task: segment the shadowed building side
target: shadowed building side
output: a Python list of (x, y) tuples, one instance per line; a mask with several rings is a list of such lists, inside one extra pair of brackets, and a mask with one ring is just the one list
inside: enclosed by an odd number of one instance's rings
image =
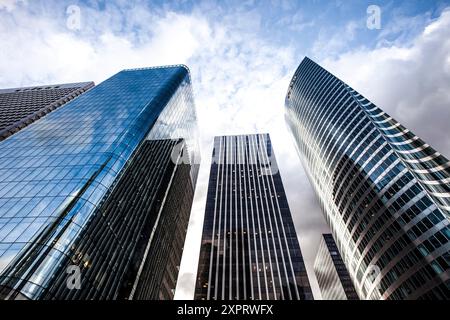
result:
[(309, 300), (313, 298), (292, 218), (268, 133), (247, 135), (215, 137), (208, 191), (195, 295), (195, 299), (219, 300), (230, 299), (256, 300), (269, 299), (278, 299)]

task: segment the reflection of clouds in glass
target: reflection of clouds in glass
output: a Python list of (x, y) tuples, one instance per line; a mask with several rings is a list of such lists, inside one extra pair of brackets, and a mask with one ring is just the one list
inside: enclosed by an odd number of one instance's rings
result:
[(38, 268), (33, 274), (27, 283), (22, 293), (23, 293), (31, 297), (33, 297), (35, 294), (41, 287), (45, 282), (58, 266), (57, 262), (63, 257), (63, 253), (58, 250), (54, 249), (50, 249), (49, 253), (46, 256), (43, 262), (42, 261)]
[(73, 135), (68, 134), (68, 128), (61, 128), (61, 121), (65, 120), (58, 117), (50, 117), (53, 115), (51, 114), (41, 121), (46, 124), (38, 129), (40, 130), (34, 130), (33, 135), (37, 140), (41, 141), (43, 148), (50, 150), (56, 145), (73, 145), (71, 152), (72, 154), (76, 154), (88, 152), (92, 148), (91, 144), (95, 142), (95, 130), (101, 117), (101, 113), (98, 111), (93, 111), (90, 113), (81, 113), (77, 115), (79, 120), (78, 125), (80, 129), (82, 128), (83, 142), (75, 145), (73, 141), (74, 137)]
[(8, 250), (0, 256), (0, 272), (2, 272), (8, 265), (16, 255), (19, 251), (19, 249), (10, 249)]
[[(199, 136), (197, 124), (197, 119), (193, 96), (189, 81), (185, 80), (179, 87), (159, 116), (156, 122), (147, 137), (148, 140), (170, 139), (174, 140), (183, 139), (186, 143), (188, 154), (184, 155), (181, 162), (200, 165)], [(177, 161), (178, 155), (183, 145), (177, 145), (174, 149), (172, 156), (173, 160)], [(194, 179), (197, 174), (198, 167), (195, 166), (192, 171), (192, 175)]]
[[(119, 73), (13, 136), (1, 143), (4, 151), (0, 156), (0, 171), (2, 175), (0, 185), (0, 217), (11, 214), (8, 224), (0, 223), (0, 256), (2, 269), (15, 258), (27, 266), (19, 269), (9, 268), (2, 271), (3, 279), (11, 276), (15, 279), (21, 278), (33, 282), (23, 291), (31, 297), (38, 297), (41, 293), (39, 284), (45, 287), (55, 268), (60, 265), (65, 252), (76, 249), (71, 246), (78, 238), (81, 228), (86, 227), (97, 205), (101, 202), (121, 171), (145, 137), (145, 133), (149, 131), (166, 105), (154, 100), (173, 95), (167, 110), (160, 119), (153, 135), (161, 137), (181, 136), (189, 143), (194, 136), (191, 129), (195, 124), (195, 110), (193, 104), (187, 105), (192, 99), (192, 91), (187, 76), (187, 71), (181, 67), (126, 70)], [(41, 251), (43, 245), (51, 247), (50, 256), (35, 262), (34, 257), (35, 250)], [(27, 268), (37, 262), (35, 275), (25, 273)], [(6, 245), (19, 242), (23, 244), (12, 249)], [(172, 86), (184, 80), (184, 85), (180, 88)], [(24, 244), (30, 244), (30, 250), (23, 250)], [(191, 172), (197, 172), (193, 165)]]
[(42, 198), (36, 206), (31, 210), (30, 215), (30, 216), (39, 215), (40, 215), (43, 210), (47, 207), (51, 200), (51, 198)]
[(36, 232), (41, 229), (41, 228), (46, 222), (47, 218), (45, 217), (43, 218), (39, 218), (33, 219), (35, 218), (29, 218), (30, 223), (28, 227), (22, 233), (17, 240), (17, 242), (22, 243), (28, 241), (26, 242), (31, 242), (33, 238), (37, 236)]

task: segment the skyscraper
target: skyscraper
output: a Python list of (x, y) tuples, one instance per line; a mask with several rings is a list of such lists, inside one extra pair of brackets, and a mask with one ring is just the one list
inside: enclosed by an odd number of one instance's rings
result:
[(450, 241), (449, 217), (450, 211), (450, 164), (447, 159), (391, 117), (343, 82), (306, 57), (296, 71), (289, 86), (285, 103), (288, 123), (296, 142), (303, 164), (322, 206), (324, 213), (359, 296), (364, 299), (424, 299), (429, 298), (450, 299)]
[(83, 93), (87, 90), (94, 86), (94, 82), (85, 82), (81, 83), (76, 83), (40, 86), (5, 89), (0, 89), (0, 142), (14, 133), (20, 130), (50, 112)]
[(121, 71), (84, 94), (0, 143), (2, 151), (0, 165), (0, 294), (3, 299), (165, 299), (173, 296), (200, 160), (197, 137), (196, 117), (188, 69), (182, 65)]
[(273, 152), (269, 134), (245, 135), (215, 137), (208, 191), (195, 295), (195, 299), (250, 299), (254, 300), (269, 299), (309, 299), (313, 298), (293, 222), (281, 178)]
[(321, 240), (314, 265), (314, 270), (323, 299), (328, 300), (359, 300), (358, 296), (349, 274), (342, 259), (335, 242), (331, 234), (323, 234)]

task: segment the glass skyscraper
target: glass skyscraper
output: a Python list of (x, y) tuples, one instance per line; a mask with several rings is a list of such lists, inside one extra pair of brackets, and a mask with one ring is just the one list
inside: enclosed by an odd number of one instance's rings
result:
[(285, 102), (287, 121), (295, 139), (302, 162), (318, 197), (326, 218), (360, 298), (367, 299), (450, 299), (450, 231), (449, 227), (450, 211), (450, 164), (448, 160), (414, 134), (342, 81), (306, 57), (296, 71), (289, 86)]
[(228, 299), (258, 300), (265, 299), (313, 299), (299, 244), (281, 178), (268, 134), (244, 135), (215, 137), (208, 191), (195, 295), (195, 299), (219, 300)]
[(331, 234), (323, 234), (321, 239), (314, 265), (314, 270), (323, 299), (328, 300), (359, 300), (358, 296), (349, 274), (342, 259), (336, 244)]
[(67, 102), (78, 96), (94, 86), (94, 82), (84, 82), (80, 83), (75, 83), (52, 85), (28, 87), (4, 89), (0, 89), (0, 142), (48, 113), (63, 105)]
[(200, 159), (197, 136), (197, 124), (189, 73), (184, 65), (126, 70), (120, 72), (0, 143), (0, 297), (7, 299), (164, 299), (173, 297)]

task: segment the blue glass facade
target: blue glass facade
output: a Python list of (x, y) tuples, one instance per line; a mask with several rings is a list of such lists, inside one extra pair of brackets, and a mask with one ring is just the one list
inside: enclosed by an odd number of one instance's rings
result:
[[(104, 241), (113, 241), (101, 238), (89, 245), (99, 248), (78, 250), (77, 245), (94, 222), (106, 230), (110, 225), (102, 208), (113, 196), (117, 185), (123, 184), (127, 170), (148, 141), (183, 141), (172, 146), (178, 153), (167, 154), (161, 162), (189, 166), (190, 186), (194, 189), (200, 160), (197, 141), (196, 118), (188, 69), (183, 66), (123, 70), (55, 111), (0, 143), (0, 283), (3, 297), (10, 298), (20, 295), (30, 298), (64, 298), (68, 297), (99, 298), (120, 298), (120, 280), (130, 267), (125, 261), (136, 258), (133, 247), (128, 247), (121, 258), (102, 247)], [(93, 261), (110, 266), (109, 272), (115, 276), (118, 283), (114, 285), (95, 280), (82, 279), (82, 289), (64, 293), (50, 283), (59, 275), (66, 273), (59, 268), (70, 260), (81, 267), (94, 268)], [(145, 230), (132, 228), (143, 221), (137, 220), (127, 227), (138, 232), (127, 237), (110, 227), (108, 232), (112, 233), (119, 251), (131, 241), (133, 237), (146, 236)], [(139, 209), (132, 211), (135, 216), (143, 215)], [(162, 204), (169, 192), (163, 192)], [(170, 189), (171, 179), (165, 186)], [(155, 229), (159, 220), (155, 219)], [(142, 254), (140, 258), (149, 257)]]
[(286, 118), (297, 145), (299, 154), (317, 195), (340, 251), (360, 297), (367, 299), (424, 299), (429, 298), (450, 299), (450, 231), (449, 227), (450, 209), (450, 161), (346, 84), (306, 57), (296, 71), (290, 84), (286, 98)]
[(28, 87), (4, 89), (0, 89), (0, 142), (50, 112), (58, 108), (74, 98), (78, 96), (94, 86), (94, 82), (85, 82), (81, 83), (72, 83), (52, 85)]

